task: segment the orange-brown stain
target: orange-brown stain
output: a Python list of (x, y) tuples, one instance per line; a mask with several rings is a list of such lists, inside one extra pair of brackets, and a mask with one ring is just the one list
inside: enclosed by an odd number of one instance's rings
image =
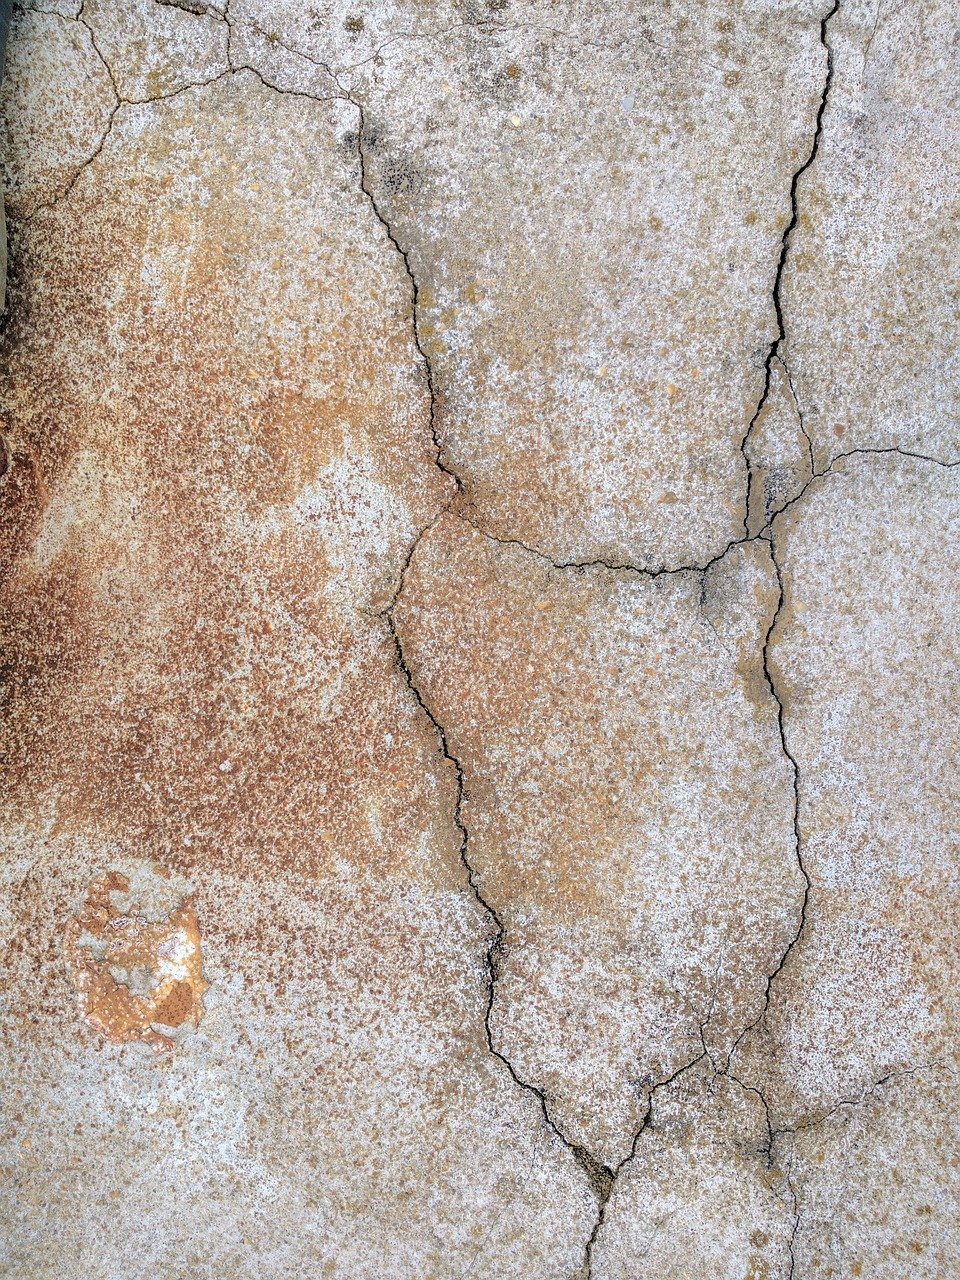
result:
[[(178, 1027), (190, 1021), (196, 1028), (202, 1016), (202, 998), (208, 987), (203, 977), (200, 930), (192, 899), (187, 897), (160, 922), (149, 921), (134, 904), (126, 914), (111, 901), (112, 892), (124, 893), (130, 888), (129, 878), (120, 872), (110, 871), (91, 882), (83, 907), (67, 921), (64, 931), (64, 954), (70, 978), (77, 992), (80, 1011), (90, 1026), (115, 1044), (140, 1039), (160, 1052), (174, 1048), (174, 1041), (157, 1026)], [(138, 970), (149, 975), (150, 991), (140, 995), (113, 975), (116, 970)]]

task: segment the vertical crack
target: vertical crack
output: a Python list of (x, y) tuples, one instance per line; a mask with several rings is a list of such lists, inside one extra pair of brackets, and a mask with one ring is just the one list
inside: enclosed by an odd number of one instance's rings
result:
[(587, 1177), (603, 1209), (609, 1196), (616, 1173), (596, 1157), (584, 1146), (569, 1138), (551, 1115), (544, 1090), (521, 1077), (507, 1055), (497, 1048), (493, 1037), (492, 1018), (496, 995), (496, 987), (506, 931), (501, 916), (484, 895), (469, 855), (469, 834), (462, 812), (465, 795), (465, 773), (462, 763), (451, 748), (446, 729), (426, 701), (409, 667), (394, 616), (417, 547), (445, 512), (444, 507), (416, 538), (410, 548), (400, 572), (396, 589), (383, 614), (393, 643), (396, 663), (411, 694), (433, 728), (443, 757), (453, 768), (455, 779), (453, 820), (458, 836), (458, 853), (472, 895), (493, 927), (493, 933), (485, 954), (487, 1000), (483, 1020), (487, 1049), (506, 1069), (517, 1086), (537, 1099), (543, 1119), (550, 1131), (568, 1148)]
[(361, 187), (390, 242), (400, 257), (409, 281), (412, 297), (412, 325), (414, 342), (424, 367), (429, 397), (429, 421), (431, 437), (436, 453), (435, 459), (437, 467), (454, 481), (457, 493), (464, 491), (464, 484), (458, 473), (446, 463), (444, 445), (438, 433), (437, 416), (438, 395), (432, 363), (423, 343), (420, 323), (421, 289), (412, 265), (409, 252), (399, 241), (390, 222), (381, 209), (371, 185), (366, 145), (371, 136), (363, 106), (360, 102), (346, 94), (358, 111), (357, 153), (361, 172)]
[(793, 1182), (791, 1171), (788, 1169), (786, 1177), (787, 1188), (790, 1199), (793, 1218), (791, 1229), (787, 1244), (789, 1259), (788, 1280), (794, 1280), (796, 1261), (795, 1249), (797, 1236), (799, 1231), (802, 1212), (800, 1208), (796, 1188)]
[(792, 775), (793, 807), (792, 821), (794, 850), (797, 866), (804, 882), (797, 924), (774, 968), (767, 976), (761, 1011), (738, 1035), (727, 1056), (725, 1071), (729, 1072), (730, 1063), (743, 1040), (764, 1018), (769, 1008), (773, 984), (784, 968), (805, 929), (812, 882), (804, 861), (800, 820), (800, 772), (798, 763), (788, 744), (785, 726), (785, 709), (770, 663), (772, 638), (785, 605), (785, 590), (783, 570), (777, 557), (774, 530), (771, 524), (765, 535), (778, 587), (778, 598), (774, 613), (764, 638), (762, 653), (762, 666), (763, 676), (777, 709), (777, 724), (782, 753), (789, 763)]
[[(503, 919), (484, 894), (469, 855), (469, 833), (462, 814), (466, 790), (464, 765), (452, 750), (447, 731), (425, 699), (408, 664), (394, 614), (406, 584), (407, 575), (420, 542), (451, 507), (456, 495), (465, 489), (461, 477), (444, 461), (444, 448), (437, 431), (437, 389), (431, 360), (423, 344), (419, 325), (420, 287), (407, 250), (403, 247), (377, 201), (371, 185), (366, 147), (369, 134), (363, 106), (344, 91), (344, 96), (358, 109), (359, 121), (356, 147), (360, 166), (361, 187), (392, 246), (400, 256), (411, 286), (413, 340), (424, 366), (429, 396), (429, 422), (437, 467), (455, 482), (455, 496), (445, 503), (412, 542), (398, 576), (396, 588), (383, 614), (394, 648), (396, 664), (411, 695), (432, 726), (443, 758), (453, 767), (455, 782), (453, 821), (458, 837), (458, 854), (472, 896), (494, 929), (485, 953), (486, 1001), (483, 1018), (484, 1034), (488, 1052), (505, 1068), (514, 1084), (537, 1101), (545, 1125), (571, 1153), (598, 1199), (598, 1216), (585, 1247), (585, 1275), (590, 1275), (590, 1256), (617, 1175), (626, 1159), (614, 1171), (585, 1147), (569, 1137), (552, 1116), (544, 1090), (520, 1075), (510, 1058), (495, 1045), (492, 1023), (496, 992), (506, 931)], [(650, 1118), (650, 1100), (643, 1124)], [(640, 1130), (628, 1158), (632, 1158)]]
[[(635, 1131), (629, 1152), (612, 1168), (567, 1135), (552, 1114), (544, 1090), (520, 1075), (510, 1058), (495, 1043), (492, 1023), (506, 934), (504, 922), (494, 905), (486, 898), (470, 856), (469, 831), (462, 813), (466, 794), (465, 766), (452, 749), (447, 729), (429, 705), (410, 668), (394, 615), (419, 544), (454, 503), (455, 494), (417, 535), (407, 551), (392, 597), (382, 613), (393, 645), (396, 664), (413, 699), (431, 725), (442, 756), (454, 772), (455, 788), (452, 820), (457, 834), (458, 854), (470, 892), (493, 929), (484, 956), (486, 997), (483, 1022), (487, 1051), (503, 1066), (516, 1086), (536, 1099), (545, 1125), (570, 1152), (585, 1175), (597, 1199), (597, 1214), (584, 1246), (582, 1280), (592, 1280), (594, 1252), (617, 1180), (638, 1154), (642, 1137), (652, 1124), (655, 1096), (685, 1073), (710, 1059), (701, 1026), (701, 1049), (694, 1057), (649, 1089), (643, 1118)], [(371, 179), (368, 149), (372, 137), (363, 105), (338, 84), (343, 95), (356, 109), (359, 117), (356, 145), (361, 187), (378, 222), (403, 263), (411, 292), (413, 341), (424, 368), (429, 398), (429, 424), (437, 468), (453, 480), (457, 494), (465, 489), (461, 477), (446, 462), (437, 424), (438, 393), (432, 362), (424, 344), (420, 320), (421, 290), (410, 256), (378, 202)], [(833, 73), (833, 55), (827, 39), (828, 24), (840, 7), (838, 0), (820, 21), (820, 39), (828, 62), (809, 153), (792, 177), (790, 189), (791, 216), (783, 232), (772, 294), (778, 329), (766, 353), (763, 390), (740, 446), (747, 469), (747, 513), (751, 498), (752, 470), (747, 451), (751, 434), (769, 394), (773, 362), (778, 358), (786, 335), (781, 300), (781, 287), (792, 234), (799, 220), (798, 193), (800, 180), (817, 155)], [(804, 929), (811, 882), (803, 861), (799, 821), (799, 767), (786, 742), (783, 705), (770, 666), (770, 643), (786, 601), (783, 574), (776, 555), (773, 531), (768, 521), (765, 530), (778, 586), (778, 601), (764, 639), (762, 658), (763, 675), (776, 705), (781, 748), (792, 769), (794, 850), (804, 885), (798, 924), (772, 973), (767, 977), (762, 1012), (739, 1036), (727, 1058), (727, 1071), (734, 1051), (744, 1036), (766, 1014), (773, 982), (786, 963)], [(767, 1156), (770, 1161), (775, 1137), (765, 1097), (755, 1089), (764, 1105), (768, 1135)], [(813, 444), (803, 429), (810, 454), (813, 473)], [(746, 541), (751, 541), (745, 517)], [(784, 365), (794, 398), (792, 382)]]
[(118, 105), (120, 104), (121, 96), (114, 73), (99, 45), (93, 27), (84, 15), (86, 0), (81, 0), (75, 21), (86, 29), (92, 48), (103, 67), (110, 81)]
[(834, 74), (833, 51), (827, 37), (829, 23), (839, 10), (839, 0), (834, 0), (833, 5), (820, 21), (820, 43), (826, 54), (826, 68), (822, 91), (815, 118), (815, 126), (809, 151), (804, 162), (793, 172), (790, 188), (791, 215), (783, 231), (772, 291), (772, 298), (776, 319), (777, 331), (768, 348), (764, 364), (764, 381), (761, 394), (740, 445), (746, 471), (746, 497), (744, 513), (744, 532), (749, 537), (749, 518), (753, 485), (753, 470), (748, 453), (748, 447), (755, 426), (766, 403), (770, 389), (773, 362), (778, 355), (786, 336), (781, 296), (782, 283), (792, 236), (799, 219), (798, 193), (800, 181), (817, 156), (822, 135), (823, 121)]
[(816, 474), (816, 464), (813, 441), (806, 429), (801, 405), (793, 381), (789, 367), (783, 354), (779, 353), (777, 357), (784, 372), (791, 398), (793, 402), (802, 436), (806, 444), (809, 467), (811, 477)]
[[(814, 131), (807, 157), (793, 175), (790, 187), (791, 216), (783, 232), (772, 293), (777, 325), (777, 331), (768, 349), (764, 367), (764, 387), (741, 444), (747, 471), (745, 530), (749, 536), (748, 526), (753, 475), (748, 453), (748, 447), (753, 429), (765, 405), (770, 390), (773, 362), (779, 358), (787, 375), (788, 384), (796, 404), (796, 398), (788, 368), (779, 351), (786, 335), (781, 296), (782, 281), (793, 232), (799, 220), (798, 194), (800, 181), (817, 156), (822, 135), (824, 116), (834, 75), (833, 51), (828, 39), (829, 23), (839, 10), (839, 0), (835, 0), (831, 7), (820, 19), (820, 43), (826, 54), (826, 67), (821, 95), (816, 114)], [(765, 681), (777, 707), (777, 723), (781, 749), (791, 768), (793, 789), (793, 836), (796, 861), (804, 884), (797, 927), (789, 939), (775, 967), (767, 977), (761, 1011), (756, 1018), (741, 1031), (727, 1055), (726, 1071), (743, 1039), (765, 1016), (769, 1007), (773, 982), (783, 969), (805, 928), (811, 883), (803, 858), (800, 824), (800, 787), (799, 766), (787, 743), (784, 706), (770, 664), (771, 641), (785, 603), (784, 573), (777, 557), (773, 523), (778, 513), (774, 514), (760, 534), (767, 541), (778, 588), (777, 605), (764, 639), (762, 651), (762, 668)], [(801, 417), (801, 427), (808, 444), (811, 466), (810, 484), (816, 477), (812, 444), (803, 426)]]

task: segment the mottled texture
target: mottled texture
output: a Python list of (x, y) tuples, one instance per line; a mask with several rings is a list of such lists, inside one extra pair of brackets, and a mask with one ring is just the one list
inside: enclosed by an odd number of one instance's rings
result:
[(187, 86), (204, 83), (227, 71), (227, 49), (228, 29), (213, 6), (201, 3), (185, 8), (152, 0), (84, 0), (83, 16), (104, 59), (109, 66), (118, 95), (128, 101), (152, 99), (170, 95)]
[(954, 1280), (960, 1255), (957, 902), (960, 473), (956, 421), (957, 18), (944, 0), (581, 4), (578, 0), (330, 0), (40, 0), (16, 14), (1, 98), (11, 273), (0, 344), (0, 1275), (16, 1280), (262, 1280)]
[[(191, 896), (178, 894), (157, 913), (144, 906), (140, 889), (125, 873), (112, 870), (91, 882), (82, 908), (66, 922), (63, 937), (63, 954), (68, 974), (78, 993), (78, 1007), (92, 1029), (116, 1044), (140, 1039), (159, 1052), (174, 1049), (176, 1042), (167, 1031), (189, 1024), (198, 1026), (203, 1013), (203, 998), (209, 986), (203, 978), (200, 930)], [(169, 875), (160, 867), (152, 872), (160, 882)], [(129, 901), (119, 905), (115, 899), (125, 896)]]
[(68, 190), (81, 166), (98, 152), (115, 107), (115, 94), (108, 71), (82, 24), (53, 13), (28, 11), (16, 15), (4, 69), (3, 95), (6, 107), (2, 137), (6, 176), (5, 201), (8, 214), (19, 218), (53, 202)]
[[(453, 783), (396, 667), (388, 627), (374, 613), (387, 599), (410, 538), (451, 487), (435, 466), (422, 364), (411, 339), (407, 277), (361, 189), (348, 109), (281, 97), (246, 72), (235, 80), (118, 113), (103, 150), (58, 204), (21, 228), (8, 345), (8, 505), (3, 515), (6, 789), (4, 829), (6, 1069), (15, 1085), (3, 1152), (7, 1274), (145, 1276), (282, 1274), (333, 1266), (341, 1276), (457, 1276), (482, 1252), (492, 1255), (475, 1274), (508, 1278), (517, 1254), (534, 1273), (575, 1275), (596, 1206), (584, 1173), (487, 1051), (482, 1026), (485, 920), (466, 893), (452, 829)], [(65, 923), (82, 904), (89, 881), (128, 857), (153, 858), (193, 880), (208, 983), (200, 1029), (168, 1060), (102, 1047), (83, 1025), (61, 951)]]

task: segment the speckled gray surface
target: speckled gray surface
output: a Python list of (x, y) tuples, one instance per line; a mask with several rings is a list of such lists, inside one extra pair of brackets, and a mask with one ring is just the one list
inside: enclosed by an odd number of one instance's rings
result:
[(960, 475), (956, 302), (960, 27), (945, 0), (751, 3), (341, 0), (47, 0), (15, 11), (1, 98), (10, 266), (2, 341), (0, 963), (1, 983), (0, 1274), (13, 1280), (261, 1280), (828, 1280), (960, 1277), (957, 896)]

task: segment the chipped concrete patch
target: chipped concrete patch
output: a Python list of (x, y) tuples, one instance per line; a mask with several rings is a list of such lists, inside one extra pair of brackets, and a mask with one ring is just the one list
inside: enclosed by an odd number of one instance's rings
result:
[(960, 1247), (957, 1184), (956, 761), (958, 458), (950, 224), (957, 193), (952, 14), (940, 0), (649, 4), (340, 2), (313, 9), (284, 0), (37, 0), (16, 11), (2, 105), (12, 273), (0, 349), (0, 732), (4, 769), (0, 825), (0, 1085), (0, 1273), (14, 1277), (475, 1280), (800, 1280), (951, 1278)]
[(90, 883), (83, 906), (65, 923), (63, 949), (68, 975), (77, 992), (79, 1009), (89, 1026), (116, 1044), (139, 1038), (158, 1052), (174, 1049), (173, 1030), (201, 1022), (203, 997), (208, 985), (203, 978), (200, 928), (191, 896), (176, 893), (168, 873), (150, 868), (133, 877), (112, 869)]

